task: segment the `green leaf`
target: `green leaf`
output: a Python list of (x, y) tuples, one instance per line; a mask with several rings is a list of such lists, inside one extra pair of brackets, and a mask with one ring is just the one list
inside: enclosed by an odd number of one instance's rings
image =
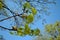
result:
[(40, 31), (37, 27), (37, 30), (36, 28), (34, 32), (36, 36), (39, 35), (40, 35)]
[(24, 32), (27, 36), (28, 33), (29, 36), (30, 32), (30, 26), (29, 28), (28, 24), (25, 24), (25, 28)]
[(36, 15), (37, 11), (33, 6), (31, 10), (33, 15)]
[(4, 8), (3, 7), (3, 4), (0, 2), (0, 9)]
[(32, 13), (31, 14), (27, 16), (26, 20), (28, 24), (33, 22), (34, 18), (34, 17)]
[(60, 22), (58, 21), (56, 21), (54, 25), (56, 27), (60, 26)]
[(33, 36), (34, 34), (34, 30), (31, 30), (31, 31), (30, 35)]
[(26, 8), (30, 8), (31, 6), (29, 2), (25, 2), (27, 3), (24, 3), (23, 7)]
[(53, 31), (55, 31), (55, 26), (54, 28), (52, 24), (47, 24), (45, 27), (47, 32), (49, 33)]
[(24, 31), (22, 30), (25, 30), (21, 27), (17, 29), (17, 35), (22, 36), (24, 36)]
[(60, 28), (57, 28), (58, 32), (60, 32)]
[(58, 35), (56, 39), (56, 40), (60, 40), (60, 35)]
[(0, 0), (1, 3), (3, 0)]

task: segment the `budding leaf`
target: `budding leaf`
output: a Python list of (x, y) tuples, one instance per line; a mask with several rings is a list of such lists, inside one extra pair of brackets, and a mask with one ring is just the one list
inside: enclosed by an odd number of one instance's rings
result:
[(25, 2), (27, 3), (24, 3), (23, 7), (26, 8), (30, 8), (31, 6), (29, 2)]
[(32, 14), (35, 15), (36, 15), (37, 11), (33, 6), (32, 8), (31, 11), (32, 9)]
[(31, 15), (28, 15), (26, 19), (27, 23), (32, 23), (34, 19), (34, 18), (33, 14), (29, 14)]

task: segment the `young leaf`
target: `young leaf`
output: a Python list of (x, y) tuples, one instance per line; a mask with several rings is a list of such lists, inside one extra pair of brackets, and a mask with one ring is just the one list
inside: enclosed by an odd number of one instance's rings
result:
[(32, 14), (35, 15), (36, 15), (37, 11), (33, 6), (32, 8), (31, 11), (32, 9)]
[(35, 32), (34, 30), (35, 35), (39, 35), (40, 34), (40, 30), (39, 29), (35, 29)]
[(45, 27), (47, 32), (49, 32), (50, 33), (52, 29), (52, 24), (49, 25), (48, 23)]
[(27, 23), (26, 25), (25, 23), (25, 28), (24, 33), (27, 34), (25, 35), (30, 34), (30, 28)]
[(33, 14), (29, 14), (31, 15), (28, 15), (26, 19), (27, 23), (29, 23), (33, 22), (34, 18)]
[(31, 6), (29, 2), (25, 2), (27, 3), (24, 3), (23, 7), (26, 8), (30, 8)]
[(58, 21), (56, 21), (54, 25), (56, 27), (60, 26), (60, 22)]
[(23, 28), (18, 28), (17, 31), (17, 35), (23, 36), (24, 35)]

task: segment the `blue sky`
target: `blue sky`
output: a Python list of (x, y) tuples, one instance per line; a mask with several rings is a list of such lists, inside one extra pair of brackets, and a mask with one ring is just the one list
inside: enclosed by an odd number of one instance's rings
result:
[[(47, 23), (45, 24), (55, 23), (53, 22), (60, 21), (60, 1), (58, 0), (56, 0), (56, 5), (49, 5), (50, 9), (48, 10), (52, 13), (51, 14), (50, 16), (45, 16), (41, 15), (45, 18), (46, 18)], [(0, 35), (3, 35), (6, 40), (33, 40), (31, 39), (35, 37), (32, 36), (28, 36), (28, 35), (23, 37), (14, 35), (9, 34), (9, 31), (5, 30), (0, 30)], [(23, 11), (21, 10), (20, 10), (19, 6), (18, 6), (11, 1), (12, 0), (9, 1), (7, 0), (6, 4), (8, 4), (6, 5), (12, 9), (10, 10), (16, 11), (14, 10)], [(0, 25), (8, 28), (11, 28), (11, 24), (10, 26), (11, 22), (13, 27), (14, 23), (13, 21), (9, 21), (13, 19), (11, 19), (9, 20), (5, 20), (7, 21), (0, 22)], [(38, 19), (35, 23), (35, 25), (32, 25), (32, 28), (37, 28), (37, 27), (41, 29), (42, 31), (43, 33), (44, 31), (44, 27), (42, 26), (45, 26), (41, 24), (41, 20), (38, 21)], [(11, 6), (11, 4), (12, 4), (12, 5)], [(18, 8), (19, 8), (19, 9), (18, 10)]]

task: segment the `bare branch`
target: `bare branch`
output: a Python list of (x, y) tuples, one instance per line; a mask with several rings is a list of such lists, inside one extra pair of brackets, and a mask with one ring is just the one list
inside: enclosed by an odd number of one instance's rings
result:
[(18, 30), (10, 29), (6, 28), (2, 26), (0, 26), (0, 28), (2, 28), (6, 30), (12, 31), (16, 31)]
[[(16, 15), (15, 12), (14, 12), (11, 10), (2, 2), (4, 6), (2, 6), (11, 12), (14, 17), (15, 21), (16, 25), (18, 26), (19, 23), (16, 17), (16, 16), (13, 15)], [(11, 18), (10, 16), (9, 18)]]
[(13, 17), (20, 16), (18, 17), (23, 17), (21, 15), (23, 14), (19, 14), (17, 15), (11, 16), (7, 18), (0, 20), (1, 23), (3, 21), (9, 19)]

